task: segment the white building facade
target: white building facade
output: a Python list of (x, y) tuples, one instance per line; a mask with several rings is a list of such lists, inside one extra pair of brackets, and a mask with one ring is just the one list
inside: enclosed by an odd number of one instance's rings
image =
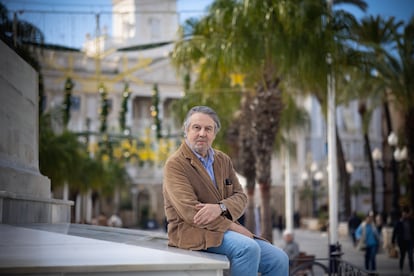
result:
[[(154, 84), (158, 86), (159, 94), (159, 116), (162, 122), (162, 135), (176, 137), (171, 141), (177, 145), (181, 136), (181, 122), (175, 122), (172, 117), (172, 103), (183, 96), (183, 84), (171, 64), (168, 56), (174, 45), (163, 42), (173, 42), (176, 38), (179, 22), (176, 0), (153, 1), (149, 0), (113, 0), (112, 29), (111, 36), (100, 26), (99, 15), (96, 20), (97, 30), (95, 36), (89, 36), (80, 52), (70, 51), (45, 50), (42, 56), (43, 74), (46, 93), (46, 111), (62, 104), (64, 97), (64, 83), (67, 78), (71, 78), (75, 84), (72, 94), (71, 118), (68, 127), (75, 132), (100, 133), (100, 112), (102, 102), (99, 90), (103, 86), (108, 93), (109, 113), (107, 119), (107, 134), (125, 134), (120, 130), (119, 118), (126, 82), (129, 86), (130, 95), (126, 117), (127, 132), (134, 137), (148, 138), (155, 142), (154, 123), (151, 111)], [(312, 181), (318, 170), (322, 175), (318, 180), (319, 189), (327, 191), (327, 154), (326, 123), (319, 104), (314, 98), (306, 98), (299, 103), (309, 112), (311, 121), (309, 129), (297, 132), (290, 137), (296, 144), (295, 158), (291, 159), (291, 179), (294, 189), (294, 210), (309, 210), (308, 206), (301, 201), (300, 190), (306, 182)], [(353, 170), (350, 174), (350, 185), (359, 182), (369, 188), (370, 180), (369, 166), (364, 153), (364, 140), (362, 134), (357, 102), (352, 102), (345, 106), (337, 107), (337, 123), (346, 161), (352, 162)], [(129, 165), (128, 170), (133, 182), (130, 192), (133, 196), (133, 223), (140, 219), (138, 214), (140, 209), (149, 209), (150, 214), (159, 222), (163, 219), (163, 206), (161, 189), (162, 179), (162, 166), (146, 164)], [(89, 221), (100, 210), (92, 208), (91, 194), (76, 199), (75, 222), (80, 222), (83, 218)], [(275, 154), (272, 163), (272, 185), (283, 189), (286, 176), (280, 156)], [(382, 140), (381, 131), (381, 111), (373, 112), (369, 133), (373, 147), (379, 147)], [(352, 198), (352, 210), (367, 212), (371, 208), (369, 192)], [(377, 204), (381, 204), (383, 193), (381, 186), (381, 176), (378, 171), (376, 195)], [(284, 206), (281, 202), (280, 193), (276, 192), (273, 204), (280, 214)], [(326, 197), (321, 196), (317, 201), (318, 207), (328, 203)], [(90, 135), (90, 142), (96, 144), (99, 140), (99, 135)], [(82, 205), (90, 206), (86, 216), (82, 215)], [(143, 46), (160, 43), (160, 46), (143, 50)], [(151, 143), (153, 151), (159, 150), (157, 143)], [(339, 210), (343, 213), (343, 201), (339, 201)], [(308, 179), (303, 178), (304, 172), (308, 173)], [(378, 205), (377, 210), (382, 210), (382, 206)], [(303, 212), (303, 216), (312, 215)]]

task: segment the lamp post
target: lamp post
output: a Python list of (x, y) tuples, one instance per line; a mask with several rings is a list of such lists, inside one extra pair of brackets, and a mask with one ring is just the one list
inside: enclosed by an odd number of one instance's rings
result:
[[(307, 171), (303, 171), (305, 172), (302, 172), (301, 178), (303, 182), (305, 187), (309, 186), (308, 185), (309, 175)], [(306, 213), (307, 216), (310, 216), (310, 208), (306, 208), (307, 212)], [(306, 207), (309, 207), (308, 202), (310, 201), (306, 200)]]
[(346, 161), (346, 169), (347, 173), (351, 175), (353, 173), (354, 169), (353, 165), (352, 163), (348, 161), (347, 163)]
[(313, 185), (313, 217), (317, 217), (318, 215), (318, 204), (317, 200), (318, 194), (318, 189), (320, 182), (323, 178), (323, 173), (320, 171), (318, 171), (314, 174), (312, 183)]
[[(382, 153), (380, 149), (376, 148), (372, 151), (372, 158), (375, 162), (378, 169), (379, 168), (381, 170), (382, 178), (382, 190), (383, 198), (382, 209), (383, 215), (387, 213), (386, 206), (387, 206), (386, 201), (386, 196), (387, 188), (386, 190), (385, 171), (384, 173), (385, 168), (382, 158)], [(382, 217), (385, 219), (386, 219), (386, 217)]]
[[(398, 171), (396, 159), (395, 160), (394, 154), (392, 154), (391, 161), (391, 166), (393, 174), (392, 191), (392, 200), (391, 217), (392, 225), (393, 225), (397, 222), (399, 215), (399, 203), (398, 203), (400, 195), (400, 192), (398, 180)], [(394, 132), (391, 132), (387, 140), (391, 148), (393, 153), (395, 152), (397, 144), (398, 144), (398, 138)]]

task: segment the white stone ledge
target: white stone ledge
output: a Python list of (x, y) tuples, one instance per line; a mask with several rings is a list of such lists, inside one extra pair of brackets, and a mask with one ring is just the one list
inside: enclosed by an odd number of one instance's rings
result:
[(181, 275), (214, 276), (223, 275), (223, 270), (228, 268), (229, 264), (225, 256), (199, 252), (187, 252), (187, 254), (179, 254), (180, 250), (173, 251), (169, 250), (164, 250), (106, 241), (68, 235), (1, 224), (0, 225), (0, 274), (9, 273), (31, 275), (60, 275), (64, 274), (73, 275)]
[(49, 203), (61, 205), (73, 206), (75, 202), (71, 201), (58, 199), (50, 198), (45, 198), (37, 197), (29, 195), (23, 195), (10, 192), (6, 191), (0, 191), (0, 198), (7, 198), (17, 200), (31, 201), (45, 203)]

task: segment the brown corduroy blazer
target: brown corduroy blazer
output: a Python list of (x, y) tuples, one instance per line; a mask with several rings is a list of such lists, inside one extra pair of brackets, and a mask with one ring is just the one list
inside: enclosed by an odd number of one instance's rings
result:
[[(168, 158), (164, 168), (163, 183), (164, 207), (168, 225), (168, 231), (169, 245), (185, 249), (198, 250), (219, 246), (221, 244), (224, 232), (231, 226), (231, 220), (236, 221), (244, 212), (247, 202), (247, 198), (239, 182), (234, 170), (230, 157), (218, 150), (215, 150), (213, 167), (217, 188), (214, 184), (200, 161), (184, 141), (178, 150)], [(218, 203), (221, 202), (225, 204), (232, 219), (222, 216), (220, 216), (209, 224), (202, 227), (198, 226), (193, 223), (193, 219), (197, 211), (195, 207), (198, 203)]]

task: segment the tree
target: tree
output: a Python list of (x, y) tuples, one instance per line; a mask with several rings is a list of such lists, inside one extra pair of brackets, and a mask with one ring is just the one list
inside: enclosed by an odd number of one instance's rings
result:
[(245, 94), (241, 102), (241, 107), (239, 115), (237, 119), (234, 123), (238, 129), (238, 138), (237, 138), (239, 149), (237, 156), (238, 164), (238, 168), (241, 173), (246, 179), (246, 187), (248, 199), (248, 204), (245, 216), (245, 227), (255, 234), (256, 225), (255, 214), (254, 210), (255, 206), (255, 201), (254, 197), (256, 184), (256, 171), (253, 165), (256, 161), (253, 149), (254, 137), (251, 131), (252, 127), (251, 125), (252, 121), (251, 119), (253, 115), (252, 113), (253, 109), (251, 105), (253, 96), (250, 92)]
[[(414, 201), (414, 174), (413, 170), (414, 166), (413, 160), (414, 150), (414, 132), (411, 125), (414, 118), (414, 101), (413, 90), (414, 84), (411, 76), (414, 72), (414, 60), (413, 56), (414, 42), (414, 16), (410, 21), (405, 24), (402, 22), (395, 22), (394, 18), (385, 19), (371, 17), (363, 20), (361, 24), (355, 31), (358, 42), (365, 46), (368, 50), (367, 66), (369, 70), (376, 72), (375, 77), (377, 84), (377, 91), (380, 91), (383, 104), (388, 135), (394, 130), (391, 121), (390, 106), (399, 106), (394, 110), (400, 113), (403, 120), (403, 128), (399, 134), (403, 139), (403, 144), (407, 145), (408, 150), (407, 167), (408, 178), (407, 178), (410, 202)], [(393, 202), (393, 220), (396, 219), (396, 215), (398, 208), (397, 202)], [(397, 165), (394, 158), (392, 157), (393, 172), (397, 171)], [(396, 192), (395, 197), (399, 197), (399, 191), (393, 191)], [(394, 174), (394, 181), (399, 181)]]
[[(254, 150), (256, 162), (256, 176), (262, 191), (262, 236), (272, 241), (271, 215), (269, 210), (270, 188), (270, 166), (271, 154), (278, 127), (282, 104), (281, 98), (282, 92), (278, 87), (280, 79), (275, 60), (283, 53), (279, 49), (284, 36), (283, 29), (279, 20), (277, 3), (254, 1), (246, 2), (246, 6), (237, 1), (215, 1), (210, 8), (208, 15), (196, 23), (189, 21), (192, 32), (192, 38), (183, 42), (178, 43), (173, 54), (173, 58), (180, 67), (188, 68), (190, 64), (199, 66), (198, 82), (202, 83), (206, 93), (229, 82), (229, 76), (233, 73), (243, 74), (247, 76), (245, 83), (247, 90), (255, 91), (255, 98), (251, 106), (253, 115), (251, 132), (254, 133)], [(280, 32), (280, 36), (274, 35), (275, 31)]]
[(391, 98), (393, 105), (397, 106), (401, 113), (403, 120), (403, 126), (401, 135), (403, 139), (402, 143), (407, 145), (407, 154), (408, 192), (411, 204), (412, 205), (414, 201), (414, 130), (412, 126), (414, 119), (414, 81), (412, 77), (414, 73), (414, 16), (404, 27), (401, 32), (393, 31), (394, 45), (393, 50), (397, 52), (395, 57), (392, 51), (385, 53), (385, 62), (378, 66), (378, 70), (383, 78), (384, 84), (391, 91), (391, 95), (387, 95)]
[[(218, 0), (211, 5), (206, 16), (199, 21), (189, 20), (183, 30), (183, 36), (189, 38), (176, 43), (172, 58), (179, 69), (185, 72), (197, 67), (198, 78), (196, 82), (207, 93), (229, 82), (230, 74), (237, 73), (245, 76), (244, 85), (246, 91), (252, 91), (254, 95), (252, 106), (251, 131), (254, 135), (253, 150), (256, 162), (256, 177), (261, 189), (262, 203), (262, 236), (272, 241), (272, 228), (269, 204), (271, 180), (270, 175), (270, 161), (275, 138), (280, 126), (280, 118), (283, 108), (281, 83), (285, 74), (294, 75), (305, 85), (308, 91), (326, 92), (326, 77), (329, 69), (325, 61), (326, 54), (330, 52), (336, 54), (339, 50), (331, 46), (338, 44), (332, 35), (333, 30), (337, 30), (337, 38), (341, 36), (339, 26), (345, 25), (350, 16), (343, 12), (338, 12), (332, 17), (336, 19), (329, 28), (323, 23), (328, 11), (325, 2), (308, 0), (298, 1), (228, 1)], [(360, 4), (364, 1), (351, 1)]]

